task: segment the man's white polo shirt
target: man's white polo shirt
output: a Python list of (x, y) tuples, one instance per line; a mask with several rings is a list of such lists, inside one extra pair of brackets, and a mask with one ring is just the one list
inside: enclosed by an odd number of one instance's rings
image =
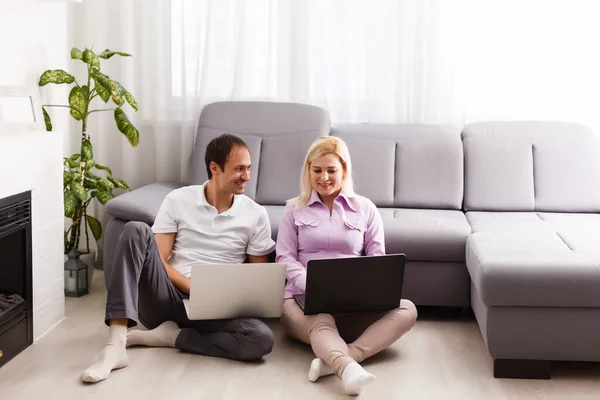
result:
[(271, 229), (266, 209), (244, 195), (235, 195), (232, 207), (219, 215), (216, 208), (207, 202), (204, 190), (209, 181), (201, 185), (189, 186), (174, 190), (166, 197), (161, 206), (152, 229), (154, 233), (176, 233), (174, 245), (169, 264), (188, 278), (191, 273), (191, 265), (199, 263), (243, 263), (247, 255), (265, 256), (274, 250), (276, 244), (271, 238)]

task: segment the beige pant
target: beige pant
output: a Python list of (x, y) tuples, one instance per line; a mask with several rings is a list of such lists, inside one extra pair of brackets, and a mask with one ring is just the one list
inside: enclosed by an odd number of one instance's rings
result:
[(311, 345), (315, 355), (326, 363), (339, 376), (350, 362), (355, 361), (359, 363), (383, 350), (391, 345), (414, 326), (417, 316), (416, 306), (408, 300), (402, 300), (399, 308), (387, 312), (367, 313), (322, 314), (306, 316), (293, 299), (284, 300), (281, 323), (286, 333), (298, 340)]

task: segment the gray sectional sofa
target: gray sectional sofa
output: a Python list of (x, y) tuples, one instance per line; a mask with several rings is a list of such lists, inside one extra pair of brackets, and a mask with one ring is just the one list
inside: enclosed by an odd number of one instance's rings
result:
[[(553, 360), (600, 361), (600, 166), (600, 140), (586, 128), (575, 124), (540, 122), (477, 123), (466, 126), (463, 131), (440, 125), (392, 124), (360, 124), (330, 127), (328, 112), (317, 107), (290, 103), (246, 102), (219, 102), (205, 107), (200, 118), (196, 142), (190, 166), (190, 184), (200, 184), (207, 179), (203, 157), (207, 141), (224, 132), (240, 135), (250, 146), (253, 163), (252, 180), (245, 193), (267, 208), (275, 238), (285, 202), (298, 194), (300, 169), (307, 149), (315, 138), (326, 135), (338, 136), (348, 144), (352, 156), (356, 191), (370, 198), (378, 207), (385, 225), (387, 253), (404, 252), (408, 260), (403, 292), (405, 297), (422, 306), (472, 307), (493, 362), (495, 377), (549, 378)], [(155, 183), (119, 196), (108, 203), (107, 212), (111, 218), (105, 229), (104, 278), (109, 278), (118, 237), (126, 221), (137, 220), (152, 224), (163, 198), (182, 183)]]

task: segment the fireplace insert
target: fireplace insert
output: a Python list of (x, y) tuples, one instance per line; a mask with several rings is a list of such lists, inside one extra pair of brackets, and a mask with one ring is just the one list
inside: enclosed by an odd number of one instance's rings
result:
[(32, 250), (31, 227), (31, 192), (29, 191), (0, 199), (0, 367), (5, 364), (33, 342), (32, 295)]

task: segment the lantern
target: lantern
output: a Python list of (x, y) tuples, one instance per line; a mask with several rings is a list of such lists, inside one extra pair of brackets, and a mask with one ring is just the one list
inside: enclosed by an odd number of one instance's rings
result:
[(64, 265), (64, 288), (65, 296), (72, 297), (79, 297), (89, 293), (88, 286), (88, 265), (80, 259), (80, 254), (76, 249), (72, 249), (68, 254), (68, 258)]

